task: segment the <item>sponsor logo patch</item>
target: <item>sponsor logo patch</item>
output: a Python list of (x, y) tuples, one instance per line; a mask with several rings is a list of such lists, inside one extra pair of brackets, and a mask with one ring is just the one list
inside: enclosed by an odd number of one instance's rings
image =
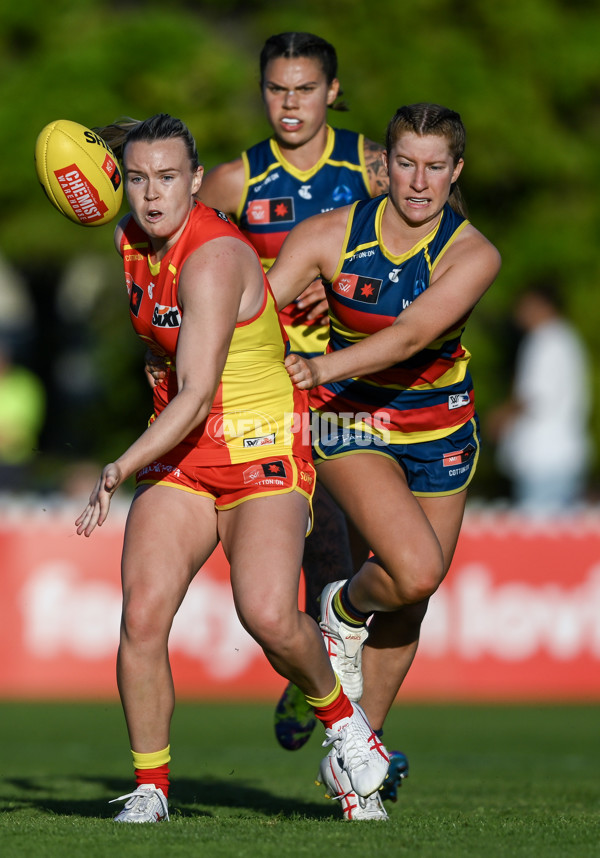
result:
[(154, 309), (152, 319), (152, 325), (156, 327), (165, 328), (176, 328), (181, 326), (181, 317), (178, 308), (176, 307), (167, 306), (156, 303)]
[(295, 218), (293, 197), (285, 197), (287, 198), (265, 199), (260, 199), (251, 201), (247, 210), (247, 216), (249, 224), (270, 224), (284, 222), (293, 222)]
[(450, 394), (448, 398), (448, 406), (449, 410), (453, 410), (459, 408), (467, 406), (470, 404), (470, 395), (466, 392), (464, 393)]
[(378, 302), (379, 293), (382, 285), (382, 280), (377, 278), (367, 278), (363, 276), (352, 274), (346, 274), (342, 272), (336, 279), (333, 284), (333, 291), (347, 298), (364, 303), (375, 304)]
[(443, 455), (443, 466), (448, 468), (463, 464), (469, 460), (474, 455), (476, 447), (472, 444), (470, 444), (462, 450), (454, 451)]
[(275, 444), (275, 433), (255, 438), (244, 438), (243, 443), (243, 447), (258, 447)]

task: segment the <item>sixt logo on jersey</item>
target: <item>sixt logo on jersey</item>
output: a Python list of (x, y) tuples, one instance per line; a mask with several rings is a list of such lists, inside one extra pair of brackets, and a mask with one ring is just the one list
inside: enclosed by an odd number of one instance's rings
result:
[(152, 325), (156, 327), (165, 328), (176, 328), (181, 326), (181, 317), (178, 308), (176, 307), (167, 306), (156, 303), (154, 309), (152, 319)]
[(338, 294), (352, 300), (358, 301), (363, 303), (376, 304), (378, 301), (382, 280), (377, 278), (367, 278), (363, 276), (352, 274), (347, 274), (343, 272), (336, 279), (333, 284), (333, 291)]
[(286, 198), (266, 199), (253, 200), (249, 204), (247, 211), (247, 219), (250, 224), (270, 224), (282, 222), (295, 222), (294, 203), (293, 198), (287, 196)]

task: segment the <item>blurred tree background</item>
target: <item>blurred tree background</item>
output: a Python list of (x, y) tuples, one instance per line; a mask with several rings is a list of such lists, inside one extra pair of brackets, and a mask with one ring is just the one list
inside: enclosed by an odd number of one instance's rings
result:
[[(141, 118), (163, 111), (183, 118), (194, 133), (205, 167), (236, 157), (246, 147), (268, 135), (258, 87), (258, 53), (268, 35), (288, 30), (307, 30), (323, 36), (337, 47), (341, 83), (351, 111), (331, 115), (331, 124), (360, 130), (382, 142), (387, 121), (399, 105), (423, 100), (445, 104), (461, 112), (469, 137), (461, 184), (473, 222), (499, 247), (504, 260), (501, 276), (473, 314), (466, 337), (483, 425), (486, 412), (508, 393), (516, 338), (509, 317), (516, 293), (532, 280), (548, 276), (561, 282), (569, 315), (582, 333), (594, 358), (595, 438), (600, 439), (598, 373), (600, 342), (596, 335), (600, 305), (599, 202), (600, 178), (600, 8), (597, 0), (382, 0), (374, 7), (360, 0), (205, 0), (53, 0), (0, 0), (1, 254), (13, 270), (13, 288), (0, 295), (0, 330), (14, 337), (17, 358), (42, 376), (48, 395), (48, 411), (37, 458), (35, 489), (55, 490), (72, 462), (84, 459), (107, 462), (141, 431), (150, 409), (150, 395), (142, 371), (142, 349), (130, 328), (120, 261), (112, 246), (112, 226), (90, 230), (72, 224), (50, 207), (37, 183), (32, 155), (37, 134), (52, 119), (69, 118), (88, 126), (105, 124), (123, 115)], [(486, 446), (472, 494), (483, 499), (496, 498), (505, 488), (494, 467), (491, 445)]]

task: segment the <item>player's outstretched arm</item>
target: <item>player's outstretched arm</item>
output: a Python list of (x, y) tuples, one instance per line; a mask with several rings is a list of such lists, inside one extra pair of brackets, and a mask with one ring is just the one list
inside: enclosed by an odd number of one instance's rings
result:
[(342, 247), (348, 215), (351, 207), (348, 206), (311, 217), (298, 224), (290, 233), (285, 240), (274, 264), (268, 273), (268, 278), (278, 306), (280, 310), (296, 299), (316, 278), (331, 279), (335, 271)]

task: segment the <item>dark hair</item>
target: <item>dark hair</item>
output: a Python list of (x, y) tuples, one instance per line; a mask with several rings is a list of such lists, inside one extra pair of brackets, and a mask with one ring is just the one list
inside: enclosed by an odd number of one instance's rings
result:
[[(411, 132), (420, 136), (433, 135), (446, 138), (455, 166), (463, 156), (466, 139), (466, 132), (460, 115), (451, 109), (432, 103), (419, 103), (400, 107), (390, 121), (387, 128), (386, 137), (386, 150), (389, 158), (392, 150), (399, 137), (404, 133)], [(466, 217), (466, 206), (458, 185), (454, 183), (451, 189), (449, 200), (450, 205), (460, 214)]]
[[(337, 54), (333, 45), (322, 38), (313, 34), (304, 32), (286, 32), (268, 37), (260, 53), (260, 84), (262, 89), (264, 82), (264, 77), (267, 64), (273, 59), (282, 58), (288, 59), (302, 57), (314, 58), (320, 63), (328, 85), (337, 78), (338, 68)], [(337, 102), (331, 108), (338, 110), (348, 110), (347, 105), (343, 102)], [(339, 97), (343, 94), (340, 88)]]
[(106, 141), (116, 155), (122, 159), (127, 145), (132, 142), (152, 142), (162, 140), (181, 138), (186, 146), (193, 173), (199, 165), (198, 155), (195, 140), (186, 125), (181, 120), (162, 112), (142, 121), (137, 120), (126, 117), (107, 126), (92, 129)]

